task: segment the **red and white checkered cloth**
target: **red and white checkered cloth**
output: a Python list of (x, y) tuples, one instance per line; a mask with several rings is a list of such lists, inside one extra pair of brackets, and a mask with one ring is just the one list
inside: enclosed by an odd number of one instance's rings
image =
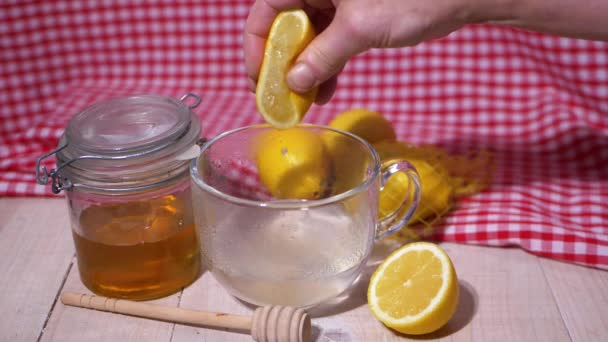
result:
[[(305, 121), (326, 124), (337, 112), (354, 107), (366, 107), (380, 111), (394, 124), (400, 140), (444, 146), (456, 152), (480, 147), (494, 151), (498, 167), (493, 185), (487, 191), (463, 200), (435, 237), (439, 240), (498, 246), (519, 246), (534, 254), (601, 268), (608, 269), (608, 43), (554, 37), (498, 26), (469, 26), (444, 39), (409, 48), (369, 52), (352, 60), (341, 77), (337, 94), (330, 104), (312, 109)], [(241, 36), (250, 1), (210, 0), (203, 2), (145, 1), (84, 1), (4, 2), (0, 9), (0, 196), (51, 196), (49, 188), (35, 184), (34, 167), (35, 158), (56, 146), (57, 140), (70, 117), (89, 104), (111, 96), (138, 93), (155, 93), (178, 97), (187, 92), (200, 93), (204, 102), (197, 110), (204, 124), (204, 135), (210, 137), (232, 128), (262, 121), (255, 108), (253, 95), (248, 92), (242, 59)]]

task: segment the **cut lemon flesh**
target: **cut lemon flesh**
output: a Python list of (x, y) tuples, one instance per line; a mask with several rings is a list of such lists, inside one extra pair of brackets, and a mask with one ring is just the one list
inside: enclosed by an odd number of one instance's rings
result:
[(304, 11), (299, 9), (281, 12), (273, 21), (265, 47), (264, 56), (256, 89), (256, 101), (257, 109), (267, 123), (277, 128), (291, 128), (300, 122), (316, 98), (317, 88), (301, 94), (290, 90), (286, 81), (286, 75), (298, 56), (316, 35), (312, 24)]
[(371, 278), (368, 290), (368, 304), (374, 316), (387, 326), (402, 333), (416, 335), (430, 333), (444, 326), (453, 315), (457, 307), (459, 291), (457, 277), (449, 256), (436, 244), (425, 242), (416, 242), (404, 246), (394, 252), (380, 265)]

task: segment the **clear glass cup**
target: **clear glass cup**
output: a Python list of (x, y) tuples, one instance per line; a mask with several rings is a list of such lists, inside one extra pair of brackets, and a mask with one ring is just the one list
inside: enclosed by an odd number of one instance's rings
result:
[[(376, 151), (366, 142), (351, 134), (322, 126), (302, 125), (297, 127), (319, 136), (325, 145), (332, 170), (322, 182), (330, 187), (325, 197), (311, 200), (294, 198), (286, 199), (274, 198), (260, 180), (257, 165), (258, 156), (265, 148), (260, 139), (274, 129), (264, 124), (241, 128), (221, 134), (204, 145), (198, 158), (191, 162), (191, 170), (194, 220), (200, 235), (203, 262), (218, 281), (234, 296), (246, 302), (258, 305), (271, 304), (310, 307), (336, 296), (346, 290), (360, 274), (371, 252), (374, 241), (399, 230), (405, 226), (418, 205), (420, 185), (416, 170), (406, 160), (382, 166)], [(410, 182), (409, 195), (395, 212), (382, 220), (378, 219), (378, 194), (390, 176), (398, 172), (406, 174)]]

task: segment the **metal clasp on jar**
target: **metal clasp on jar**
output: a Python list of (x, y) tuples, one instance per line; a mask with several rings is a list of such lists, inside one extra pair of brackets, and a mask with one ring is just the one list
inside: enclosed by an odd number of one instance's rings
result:
[[(111, 157), (105, 157), (89, 155), (80, 156), (66, 161), (57, 167), (49, 171), (45, 166), (41, 166), (42, 161), (68, 147), (68, 142), (65, 142), (51, 151), (37, 158), (35, 168), (35, 173), (38, 184), (45, 185), (51, 180), (51, 189), (54, 194), (58, 194), (63, 190), (70, 190), (75, 187), (79, 187), (94, 190), (102, 190), (98, 187), (82, 184), (75, 184), (69, 179), (61, 175), (60, 171), (67, 166), (79, 160), (122, 160), (140, 157), (154, 153), (163, 149), (170, 145), (173, 142), (167, 142), (152, 149), (143, 152), (126, 155)], [(188, 93), (180, 97), (180, 101), (190, 109), (194, 109), (200, 105), (202, 101), (201, 97), (194, 93)], [(159, 185), (156, 184), (152, 185), (147, 185), (130, 189), (131, 190), (144, 190)], [(189, 98), (193, 98), (195, 102), (189, 105), (184, 102)], [(202, 145), (207, 139), (201, 138), (197, 141), (197, 145)], [(188, 130), (184, 130), (185, 135)]]

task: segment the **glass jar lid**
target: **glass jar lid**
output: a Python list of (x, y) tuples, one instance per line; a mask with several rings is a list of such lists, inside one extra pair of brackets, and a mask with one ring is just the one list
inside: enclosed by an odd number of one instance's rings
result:
[[(53, 193), (80, 187), (98, 191), (125, 191), (142, 190), (159, 185), (182, 173), (186, 172), (192, 149), (196, 149), (201, 129), (199, 119), (191, 110), (199, 105), (201, 101), (200, 96), (193, 94), (186, 94), (179, 100), (170, 97), (154, 95), (138, 95), (108, 99), (91, 105), (75, 115), (68, 124), (57, 149), (38, 158), (36, 166), (37, 181), (41, 184), (46, 184), (51, 178)], [(48, 172), (44, 167), (40, 167), (41, 160), (55, 153), (57, 154), (57, 168)], [(183, 102), (190, 97), (195, 100), (195, 104), (187, 105)]]
[(185, 130), (190, 123), (190, 113), (189, 108), (172, 98), (149, 95), (138, 95), (125, 97), (106, 100), (96, 103), (76, 115), (69, 123), (65, 132), (66, 139), (81, 150), (94, 154), (122, 154), (145, 150), (169, 140), (173, 140)]

